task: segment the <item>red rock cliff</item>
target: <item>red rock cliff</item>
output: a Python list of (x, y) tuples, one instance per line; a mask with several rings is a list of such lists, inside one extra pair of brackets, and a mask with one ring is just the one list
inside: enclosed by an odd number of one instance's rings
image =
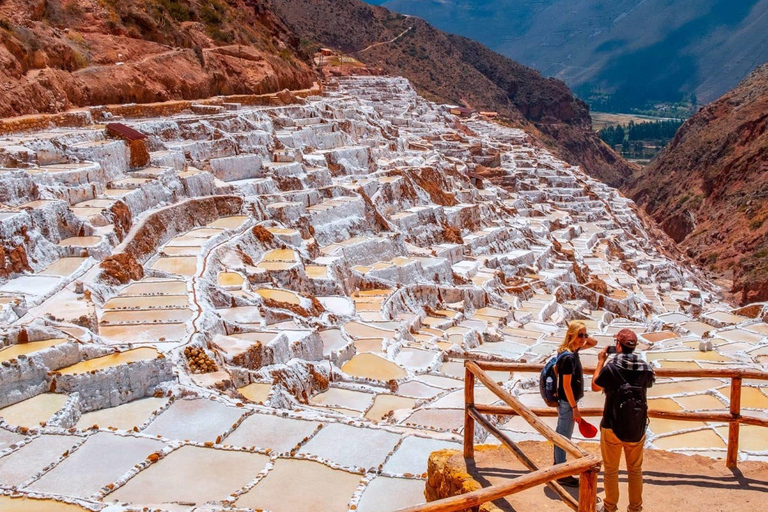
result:
[(51, 113), (81, 106), (116, 103), (165, 101), (175, 99), (197, 99), (221, 94), (262, 93), (309, 87), (315, 77), (298, 48), (298, 41), (268, 9), (265, 0), (217, 0), (202, 2), (179, 0), (6, 0), (0, 4), (0, 117), (39, 113)]
[(639, 204), (643, 206), (688, 255), (710, 270), (733, 280), (733, 291), (742, 303), (768, 300), (768, 162), (768, 65), (763, 65), (746, 78), (738, 87), (703, 109), (682, 126), (669, 146), (647, 167), (635, 175), (625, 190)]

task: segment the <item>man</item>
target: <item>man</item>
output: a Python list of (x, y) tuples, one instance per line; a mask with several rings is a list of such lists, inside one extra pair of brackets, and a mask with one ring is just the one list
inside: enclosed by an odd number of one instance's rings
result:
[[(637, 336), (630, 329), (623, 329), (616, 334), (616, 345), (604, 348), (598, 355), (598, 362), (593, 377), (591, 386), (593, 391), (604, 390), (606, 396), (603, 417), (601, 424), (601, 449), (604, 466), (604, 479), (605, 497), (602, 508), (606, 512), (616, 512), (619, 498), (618, 479), (619, 466), (622, 450), (625, 456), (628, 474), (629, 500), (628, 512), (642, 512), (642, 468), (645, 433), (647, 422), (647, 388), (652, 386), (655, 378), (652, 368), (634, 352), (637, 345)], [(608, 353), (616, 351), (613, 356)]]

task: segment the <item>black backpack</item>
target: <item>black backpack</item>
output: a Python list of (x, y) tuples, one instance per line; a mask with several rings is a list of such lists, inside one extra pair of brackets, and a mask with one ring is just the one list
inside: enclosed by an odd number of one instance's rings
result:
[(554, 356), (545, 364), (540, 373), (540, 380), (539, 382), (540, 394), (545, 403), (551, 407), (558, 407), (558, 381), (557, 364), (562, 356), (571, 352), (565, 351)]
[(612, 405), (612, 430), (618, 439), (624, 442), (638, 442), (644, 437), (648, 421), (647, 411), (648, 409), (645, 394), (645, 389), (641, 386), (633, 385), (627, 382), (621, 374), (620, 369), (615, 370), (623, 382), (616, 391)]

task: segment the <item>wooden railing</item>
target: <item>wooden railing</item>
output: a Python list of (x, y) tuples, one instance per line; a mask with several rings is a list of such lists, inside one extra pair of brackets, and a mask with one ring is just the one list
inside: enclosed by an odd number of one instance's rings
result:
[[(730, 389), (729, 412), (666, 411), (649, 409), (648, 416), (652, 418), (687, 421), (714, 422), (729, 423), (729, 431), (726, 466), (730, 468), (736, 467), (738, 462), (739, 428), (740, 424), (768, 427), (768, 419), (741, 414), (741, 396), (743, 379), (768, 381), (768, 373), (756, 370), (728, 368), (718, 369), (684, 369), (662, 368), (654, 370), (657, 377), (694, 378), (729, 378), (731, 382)], [(544, 365), (538, 364), (487, 362), (477, 362), (476, 365), (487, 371), (534, 372), (538, 374)], [(477, 406), (477, 411), (484, 414), (513, 415), (517, 414), (513, 408), (494, 406)], [(537, 416), (557, 416), (557, 410), (553, 408), (535, 408), (530, 410)], [(579, 408), (581, 416), (602, 416), (603, 408)], [(585, 367), (584, 372), (590, 374), (594, 372), (594, 368)]]
[[(465, 411), (463, 456), (468, 459), (474, 457), (474, 435), (476, 422), (496, 437), (505, 446), (532, 472), (513, 479), (506, 483), (493, 485), (476, 491), (401, 510), (400, 512), (450, 512), (461, 511), (544, 484), (554, 491), (569, 507), (578, 512), (595, 512), (597, 493), (597, 479), (602, 462), (600, 458), (587, 452), (565, 437), (555, 432), (530, 409), (496, 383), (485, 371), (488, 363), (477, 361), (465, 361)], [(573, 457), (572, 461), (541, 469), (521, 450), (519, 446), (482, 415), (490, 408), (494, 410), (491, 414), (520, 415), (544, 437)], [(505, 403), (507, 407), (494, 407), (475, 404), (474, 397), (475, 378)], [(571, 475), (580, 475), (579, 500), (574, 499), (556, 480)]]
[[(472, 492), (405, 509), (398, 512), (454, 512), (464, 510), (544, 484), (554, 491), (566, 505), (578, 512), (596, 512), (597, 480), (602, 460), (588, 453), (568, 439), (552, 430), (540, 417), (557, 416), (556, 408), (529, 408), (495, 382), (485, 371), (519, 372), (540, 372), (544, 365), (540, 364), (465, 361), (465, 411), (463, 456), (468, 459), (474, 458), (474, 434), (476, 422), (493, 435), (521, 461), (532, 472), (501, 484), (497, 484)], [(768, 427), (768, 419), (741, 414), (741, 392), (743, 379), (768, 380), (768, 373), (755, 370), (737, 369), (725, 369), (693, 370), (668, 368), (654, 370), (657, 377), (731, 378), (730, 395), (730, 408), (728, 413), (680, 411), (665, 411), (649, 409), (648, 417), (674, 420), (722, 422), (730, 424), (726, 464), (730, 469), (736, 467), (738, 460), (739, 428), (740, 424)], [(565, 463), (541, 469), (510, 439), (482, 415), (519, 415), (546, 439), (567, 452), (574, 459)], [(474, 397), (475, 378), (504, 402), (505, 406), (475, 404)], [(578, 501), (555, 481), (560, 478), (577, 474), (580, 479)], [(581, 416), (602, 416), (603, 408), (580, 408)], [(586, 367), (585, 372), (592, 373), (595, 369)]]

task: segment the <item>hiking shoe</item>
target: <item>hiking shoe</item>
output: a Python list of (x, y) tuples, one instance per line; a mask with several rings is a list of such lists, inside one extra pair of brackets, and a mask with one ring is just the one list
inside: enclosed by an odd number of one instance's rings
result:
[(556, 480), (558, 483), (564, 486), (573, 487), (578, 487), (579, 485), (579, 479), (576, 478), (572, 476), (568, 476)]

